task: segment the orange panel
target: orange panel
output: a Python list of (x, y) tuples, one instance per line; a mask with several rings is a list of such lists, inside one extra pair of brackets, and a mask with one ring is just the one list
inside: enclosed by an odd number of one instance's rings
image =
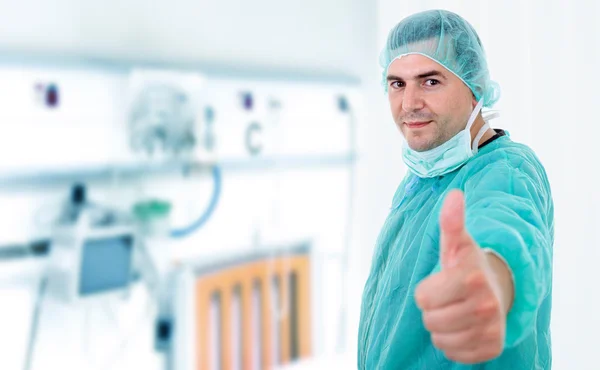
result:
[(197, 337), (199, 342), (198, 345), (198, 352), (197, 363), (200, 370), (207, 370), (210, 368), (209, 333), (210, 300), (209, 292), (206, 291), (205, 286), (198, 284), (196, 289), (197, 301)]
[(273, 339), (272, 334), (271, 300), (270, 287), (271, 280), (267, 273), (266, 264), (265, 264), (262, 272), (260, 290), (261, 288), (261, 300), (262, 346), (262, 359), (263, 369), (270, 369), (272, 366)]
[(291, 271), (282, 267), (279, 271), (278, 275), (279, 277), (279, 309), (281, 316), (279, 322), (280, 328), (280, 339), (281, 361), (282, 364), (286, 364), (290, 362), (290, 309), (291, 311), (290, 302), (289, 275)]
[(271, 303), (271, 282), (274, 276), (268, 276), (269, 268), (279, 279), (279, 308), (288, 308), (279, 324), (281, 358), (283, 363), (289, 362), (291, 354), (291, 329), (289, 275), (293, 270), (297, 277), (297, 317), (299, 352), (300, 357), (310, 356), (311, 346), (310, 264), (308, 256), (295, 256), (293, 257), (277, 258), (273, 261), (265, 260), (243, 264), (198, 277), (196, 290), (197, 310), (198, 365), (200, 370), (209, 370), (211, 363), (210, 346), (215, 344), (209, 342), (209, 326), (211, 295), (215, 292), (221, 292), (221, 323), (210, 323), (218, 326), (221, 331), (221, 362), (223, 370), (230, 370), (232, 366), (232, 320), (231, 307), (233, 290), (237, 284), (242, 286), (240, 299), (242, 315), (242, 364), (244, 370), (250, 370), (252, 366), (253, 341), (252, 324), (253, 313), (252, 296), (253, 282), (260, 281), (261, 348), (262, 370), (271, 369), (273, 356), (273, 346), (272, 329), (273, 315)]
[(297, 272), (297, 276), (298, 312), (298, 317), (299, 349), (299, 356), (303, 358), (305, 357), (309, 357), (311, 353), (311, 313), (310, 290), (310, 266), (308, 262), (308, 258), (299, 258), (297, 262), (298, 269)]
[(254, 308), (252, 304), (252, 281), (245, 281), (242, 287), (241, 299), (242, 323), (242, 355), (243, 357), (242, 370), (252, 370), (252, 340), (253, 336), (252, 327), (252, 321)]
[(232, 291), (230, 287), (226, 287), (221, 290), (221, 312), (220, 316), (221, 322), (221, 331), (220, 335), (221, 341), (221, 362), (223, 370), (231, 370), (232, 366), (232, 321), (231, 323), (232, 315)]

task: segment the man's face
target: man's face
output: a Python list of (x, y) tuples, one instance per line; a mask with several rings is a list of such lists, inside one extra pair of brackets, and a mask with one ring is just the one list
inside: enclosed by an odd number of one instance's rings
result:
[(388, 95), (392, 114), (395, 122), (401, 131), (411, 149), (418, 151), (424, 151), (432, 149), (442, 144), (464, 129), (471, 113), (477, 103), (470, 89), (455, 75), (436, 62), (424, 56), (416, 54), (410, 54), (392, 62), (388, 70)]

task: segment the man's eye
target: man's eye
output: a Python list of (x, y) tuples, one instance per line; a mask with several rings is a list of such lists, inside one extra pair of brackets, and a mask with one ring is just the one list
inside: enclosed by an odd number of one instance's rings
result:
[(426, 82), (427, 85), (430, 86), (434, 86), (440, 83), (439, 82), (439, 81), (435, 79), (428, 79)]
[(390, 85), (392, 86), (390, 87), (396, 88), (400, 88), (404, 86), (403, 82), (399, 81), (393, 81)]

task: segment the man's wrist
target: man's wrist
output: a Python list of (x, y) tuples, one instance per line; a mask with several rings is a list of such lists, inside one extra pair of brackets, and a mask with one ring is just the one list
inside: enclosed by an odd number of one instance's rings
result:
[(484, 249), (487, 261), (492, 270), (497, 283), (501, 291), (501, 298), (503, 302), (505, 315), (509, 312), (512, 307), (514, 299), (514, 279), (512, 271), (502, 256), (493, 250), (489, 249)]

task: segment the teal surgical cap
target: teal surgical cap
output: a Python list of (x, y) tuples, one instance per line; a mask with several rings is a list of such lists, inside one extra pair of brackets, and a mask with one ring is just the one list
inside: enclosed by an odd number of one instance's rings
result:
[(498, 100), (500, 96), (500, 89), (498, 84), (490, 79), (489, 71), (483, 46), (475, 30), (465, 19), (454, 13), (443, 10), (431, 10), (414, 14), (404, 19), (393, 28), (388, 37), (386, 45), (380, 56), (380, 64), (383, 69), (383, 83), (387, 92), (387, 74), (390, 64), (399, 57), (410, 54), (419, 54), (430, 58), (443, 66), (463, 81), (471, 90), (477, 100), (484, 99), (484, 107), (492, 107)]

